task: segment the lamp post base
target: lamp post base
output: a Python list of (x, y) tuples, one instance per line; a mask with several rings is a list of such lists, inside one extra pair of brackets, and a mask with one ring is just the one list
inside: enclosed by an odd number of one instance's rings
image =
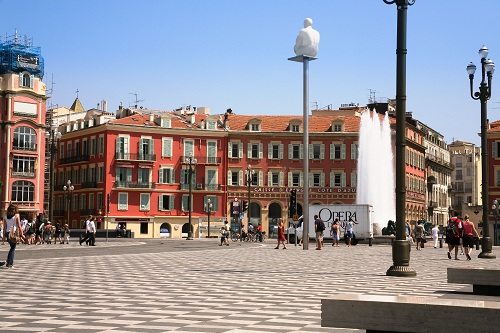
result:
[(189, 232), (187, 237), (186, 240), (193, 240), (192, 233), (193, 232)]
[(387, 270), (386, 275), (390, 276), (407, 277), (415, 277), (417, 274), (415, 270), (409, 266), (410, 252), (410, 245), (407, 240), (395, 240), (393, 244), (393, 265)]
[(487, 259), (496, 259), (496, 257), (492, 252), (492, 241), (491, 237), (483, 237), (481, 243), (481, 252), (478, 256), (478, 258)]

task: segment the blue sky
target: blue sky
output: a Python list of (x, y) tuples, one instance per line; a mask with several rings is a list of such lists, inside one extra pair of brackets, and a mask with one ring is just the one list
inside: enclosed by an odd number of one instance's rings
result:
[[(222, 113), (228, 108), (239, 114), (273, 114), (302, 115), (302, 65), (286, 60), (293, 55), (295, 39), (306, 17), (313, 18), (313, 27), (322, 34), (317, 59), (310, 64), (310, 108), (331, 106), (336, 109), (343, 103), (367, 104), (372, 89), (380, 99), (395, 97), (397, 12), (395, 5), (387, 5), (381, 0), (313, 0), (309, 1), (283, 0), (182, 0), (152, 0), (136, 1), (122, 0), (50, 1), (28, 0), (0, 0), (0, 7), (3, 13), (0, 31), (3, 40), (17, 29), (20, 35), (32, 37), (35, 45), (40, 46), (45, 60), (45, 81), (50, 89), (52, 78), (54, 83), (51, 104), (70, 107), (78, 89), (81, 102), (86, 109), (94, 108), (102, 99), (107, 100), (109, 112), (116, 110), (120, 104), (126, 107), (133, 105), (136, 93), (141, 106), (153, 109), (170, 110), (186, 105), (211, 107), (212, 113)], [(465, 68), (470, 61), (479, 66), (478, 50), (484, 43), (490, 50), (490, 57), (500, 65), (500, 0), (471, 1), (465, 0), (417, 0), (408, 10), (407, 65), (407, 111), (445, 136), (447, 142), (457, 139), (480, 144), (480, 103), (470, 98), (468, 77)], [(500, 81), (494, 76), (488, 118), (492, 121), (500, 119)], [(480, 82), (477, 76), (473, 87), (477, 90)]]

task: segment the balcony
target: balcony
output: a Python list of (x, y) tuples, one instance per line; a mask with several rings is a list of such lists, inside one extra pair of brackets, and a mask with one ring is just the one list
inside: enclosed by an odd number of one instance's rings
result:
[(154, 189), (156, 184), (157, 183), (152, 182), (148, 182), (124, 181), (115, 181), (114, 186), (116, 188), (121, 188), (140, 189)]
[(12, 171), (12, 177), (25, 178), (35, 178), (35, 173), (33, 170), (32, 172), (26, 171)]
[(87, 188), (97, 188), (97, 183), (95, 182), (83, 182), (82, 181), (81, 186), (82, 189)]
[[(193, 158), (196, 159), (196, 163), (199, 164), (220, 164), (221, 162), (221, 157), (213, 157), (201, 156), (197, 156)], [(185, 164), (189, 164), (189, 160), (190, 156), (182, 156), (182, 163)]]
[(59, 165), (61, 165), (79, 162), (85, 161), (89, 161), (90, 159), (90, 155), (86, 154), (82, 154), (78, 155), (69, 157), (61, 158), (59, 160)]
[(80, 209), (79, 211), (81, 216), (92, 215), (96, 215), (97, 211), (96, 209)]
[(36, 143), (26, 142), (24, 144), (22, 143), (19, 144), (19, 143), (14, 142), (12, 148), (15, 150), (31, 151), (35, 151), (37, 150), (37, 146)]
[(156, 154), (152, 154), (134, 153), (121, 153), (121, 152), (115, 154), (115, 158), (116, 160), (137, 161), (156, 161)]
[(429, 153), (425, 153), (425, 158), (433, 162), (442, 166), (444, 166), (451, 170), (452, 170), (456, 167), (455, 166), (441, 158), (436, 156)]
[[(196, 184), (192, 184), (192, 190), (201, 190), (212, 191), (216, 191), (220, 190), (220, 184), (208, 184), (198, 183)], [(183, 190), (189, 190), (189, 184), (180, 184), (180, 189)]]

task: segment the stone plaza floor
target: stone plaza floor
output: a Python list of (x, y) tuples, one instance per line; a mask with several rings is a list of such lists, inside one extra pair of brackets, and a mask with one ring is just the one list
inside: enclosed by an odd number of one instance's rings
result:
[[(492, 260), (476, 258), (479, 251), (473, 250), (473, 261), (447, 259), (446, 248), (434, 249), (429, 241), (421, 252), (412, 247), (410, 266), (416, 270), (418, 276), (410, 278), (385, 276), (392, 263), (391, 245), (387, 244), (361, 244), (349, 248), (343, 244), (337, 249), (326, 243), (323, 250), (316, 252), (313, 240), (307, 251), (290, 243), (286, 249), (275, 250), (276, 240), (269, 240), (264, 243), (231, 243), (230, 247), (218, 246), (218, 239), (174, 240), (170, 239), (97, 239), (95, 247), (79, 246), (76, 240), (68, 245), (18, 245), (13, 269), (0, 268), (0, 288), (2, 295), (0, 306), (0, 332), (249, 332), (352, 332), (356, 330), (324, 328), (320, 327), (321, 299), (341, 293), (362, 293), (366, 294), (464, 297), (460, 293), (472, 288), (447, 283), (446, 267), (483, 267), (500, 269), (500, 248), (494, 247), (493, 251), (499, 258)], [(5, 260), (9, 246), (0, 244), (0, 260)], [(361, 312), (352, 316), (363, 316)]]

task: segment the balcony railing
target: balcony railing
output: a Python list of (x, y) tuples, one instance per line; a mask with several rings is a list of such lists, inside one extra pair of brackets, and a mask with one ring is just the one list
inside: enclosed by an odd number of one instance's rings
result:
[(13, 149), (16, 150), (32, 151), (36, 151), (37, 150), (37, 146), (36, 143), (32, 143), (18, 144), (14, 143), (13, 145)]
[(96, 215), (97, 211), (96, 209), (80, 209), (79, 212), (80, 210), (80, 215)]
[[(199, 183), (195, 184), (192, 184), (192, 190), (202, 190), (215, 191), (220, 190), (220, 184), (206, 184)], [(183, 190), (189, 190), (189, 184), (180, 184), (180, 189)]]
[[(221, 162), (221, 157), (217, 157), (199, 156), (195, 156), (194, 159), (196, 159), (196, 163), (199, 164), (220, 164)], [(182, 163), (187, 164), (189, 163), (190, 156), (182, 156)]]
[(83, 182), (82, 181), (81, 186), (82, 189), (87, 188), (97, 188), (97, 183), (95, 182)]
[(152, 182), (148, 182), (124, 181), (115, 181), (114, 186), (116, 188), (127, 188), (136, 189), (134, 188), (143, 189), (154, 189), (156, 184), (157, 183)]
[(80, 155), (62, 158), (59, 159), (59, 163), (60, 165), (73, 163), (85, 161), (89, 161), (90, 159), (90, 155), (86, 154), (87, 155)]
[(118, 160), (126, 160), (131, 161), (129, 160), (146, 161), (156, 161), (156, 154), (152, 154), (132, 153), (121, 153), (121, 152), (115, 154), (115, 159)]
[(12, 175), (13, 177), (26, 178), (34, 178), (35, 176), (35, 171), (31, 172), (23, 171), (25, 172), (19, 171), (12, 171)]

